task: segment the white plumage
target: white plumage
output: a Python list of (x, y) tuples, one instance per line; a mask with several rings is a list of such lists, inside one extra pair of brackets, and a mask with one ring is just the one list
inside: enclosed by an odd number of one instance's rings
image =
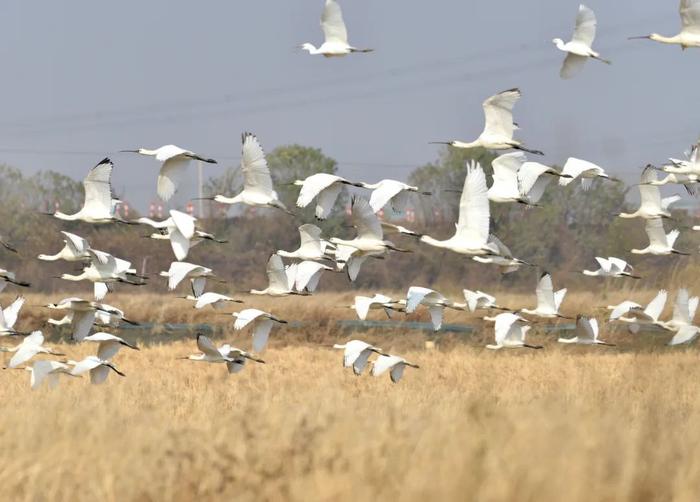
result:
[(441, 241), (426, 235), (421, 237), (420, 241), (435, 247), (448, 249), (460, 254), (473, 255), (498, 254), (496, 246), (489, 243), (490, 215), (488, 192), (484, 171), (478, 163), (473, 162), (468, 165), (459, 207), (459, 215), (455, 234), (449, 239)]
[(371, 372), (372, 376), (378, 377), (389, 371), (390, 373), (390, 378), (393, 383), (397, 383), (402, 377), (406, 366), (418, 369), (420, 367), (416, 364), (412, 363), (401, 357), (393, 355), (380, 355), (373, 363)]
[(593, 10), (581, 4), (578, 11), (575, 29), (571, 41), (565, 43), (562, 39), (558, 38), (553, 39), (553, 43), (557, 46), (558, 49), (567, 53), (560, 72), (561, 79), (570, 79), (580, 72), (586, 61), (590, 58), (596, 59), (610, 65), (610, 61), (601, 58), (599, 53), (593, 50), (592, 48), (596, 33), (597, 20)]
[(343, 363), (344, 368), (352, 367), (354, 374), (359, 376), (363, 371), (367, 364), (372, 353), (383, 354), (381, 349), (359, 340), (351, 340), (343, 344), (336, 344), (332, 347), (336, 349), (340, 349), (344, 350)]
[(233, 197), (218, 195), (208, 198), (222, 204), (232, 205), (238, 203), (254, 206), (276, 208), (290, 213), (284, 204), (280, 201), (277, 193), (274, 189), (270, 172), (264, 152), (257, 137), (253, 134), (247, 132), (242, 134), (242, 155), (240, 167), (243, 177), (243, 190), (237, 195)]
[(246, 309), (240, 312), (236, 312), (232, 314), (236, 319), (234, 323), (234, 329), (238, 331), (244, 329), (247, 325), (252, 325), (252, 343), (253, 351), (258, 352), (262, 352), (265, 348), (267, 344), (270, 332), (274, 323), (285, 324), (288, 322), (278, 318), (267, 312), (256, 309)]
[(217, 164), (216, 160), (203, 157), (193, 152), (171, 144), (163, 146), (154, 150), (142, 148), (135, 150), (125, 150), (122, 152), (130, 152), (148, 156), (152, 156), (161, 163), (160, 169), (157, 182), (157, 192), (159, 197), (165, 201), (169, 201), (176, 192), (192, 160), (196, 160), (208, 163)]
[(478, 138), (472, 142), (466, 142), (454, 140), (444, 143), (454, 147), (467, 149), (474, 148), (483, 148), (493, 150), (499, 150), (516, 149), (535, 154), (543, 155), (542, 151), (527, 149), (523, 143), (513, 138), (513, 133), (517, 127), (513, 120), (513, 109), (515, 104), (521, 97), (520, 89), (514, 88), (489, 97), (482, 103), (485, 119), (484, 129)]
[(317, 48), (312, 43), (305, 43), (301, 45), (302, 49), (307, 51), (312, 55), (322, 55), (326, 57), (340, 57), (352, 53), (363, 53), (372, 52), (374, 49), (359, 49), (350, 45), (348, 41), (347, 31), (340, 6), (336, 0), (326, 0), (321, 19), (321, 25), (324, 35), (324, 43)]

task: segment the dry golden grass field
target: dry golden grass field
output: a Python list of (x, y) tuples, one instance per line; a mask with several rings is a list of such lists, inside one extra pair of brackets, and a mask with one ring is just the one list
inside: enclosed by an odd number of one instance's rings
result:
[[(58, 388), (30, 391), (27, 371), (3, 370), (0, 388), (0, 500), (183, 500), (339, 500), (622, 501), (626, 500), (697, 501), (700, 488), (700, 367), (695, 347), (665, 348), (666, 335), (603, 332), (620, 345), (614, 348), (557, 346), (554, 335), (537, 334), (532, 339), (547, 346), (542, 350), (485, 351), (483, 344), (493, 335), (487, 326), (469, 338), (437, 337), (435, 350), (425, 350), (421, 333), (336, 333), (327, 319), (353, 319), (355, 313), (331, 308), (350, 299), (351, 294), (276, 301), (280, 317), (317, 321), (300, 331), (273, 329), (273, 346), (262, 355), (267, 364), (249, 364), (240, 375), (228, 375), (224, 366), (174, 359), (197, 351), (193, 340), (143, 346), (141, 351), (122, 350), (113, 361), (127, 376), (110, 375), (105, 385), (92, 387), (87, 379), (63, 378)], [(383, 377), (356, 376), (341, 367), (341, 354), (327, 345), (358, 336), (419, 364), (421, 369), (408, 368), (398, 385)], [(107, 301), (124, 308), (131, 317), (158, 321), (205, 322), (218, 317), (210, 312), (193, 313), (180, 299), (159, 305), (155, 299), (117, 295)], [(58, 343), (56, 347), (74, 359), (94, 352), (95, 346)], [(219, 338), (246, 348), (247, 334), (226, 332)], [(571, 298), (564, 303), (573, 311), (577, 305), (598, 305), (589, 297)], [(473, 316), (459, 314), (448, 322), (474, 322)], [(40, 309), (29, 308), (24, 329)], [(29, 296), (28, 303), (36, 305), (47, 299)], [(654, 293), (638, 293), (645, 300)]]

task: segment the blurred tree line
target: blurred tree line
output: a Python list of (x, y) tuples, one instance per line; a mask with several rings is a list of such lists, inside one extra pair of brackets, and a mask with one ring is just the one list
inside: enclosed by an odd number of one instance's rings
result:
[[(62, 222), (40, 213), (54, 210), (57, 202), (65, 213), (77, 210), (82, 202), (82, 183), (49, 170), (26, 177), (17, 169), (0, 165), (1, 226), (0, 233), (21, 251), (18, 255), (0, 249), (0, 267), (16, 271), (21, 278), (33, 282), (39, 290), (49, 291), (86, 289), (49, 277), (80, 269), (80, 263), (40, 263), (35, 257), (40, 253), (54, 254), (62, 245), (61, 230), (73, 232), (88, 239), (94, 247), (131, 261), (137, 269), (151, 276), (148, 290), (165, 291), (165, 281), (156, 275), (161, 269), (166, 271), (173, 257), (168, 243), (145, 238), (150, 232), (150, 228), (127, 225), (92, 226), (87, 224)], [(612, 216), (626, 208), (626, 188), (616, 183), (596, 182), (592, 191), (583, 191), (577, 182), (561, 188), (553, 178), (540, 203), (541, 207), (527, 208), (517, 204), (491, 204), (492, 230), (511, 250), (515, 256), (560, 275), (558, 284), (590, 281), (570, 272), (595, 267), (594, 257), (612, 255), (629, 259), (628, 249), (647, 245), (642, 220), (623, 220)], [(296, 145), (278, 147), (268, 154), (268, 163), (280, 198), (297, 217), (278, 211), (207, 204), (207, 217), (200, 222), (202, 227), (228, 242), (222, 245), (206, 242), (193, 247), (187, 261), (211, 267), (230, 282), (220, 291), (234, 291), (265, 287), (265, 261), (278, 249), (293, 250), (298, 246), (297, 226), (309, 222), (318, 224), (327, 236), (352, 237), (347, 211), (350, 199), (348, 192), (340, 196), (331, 219), (316, 222), (312, 206), (301, 210), (295, 204), (299, 189), (292, 182), (318, 172), (337, 173), (338, 164), (318, 149)], [(542, 268), (524, 267), (512, 274), (502, 275), (496, 267), (476, 263), (470, 258), (419, 244), (414, 238), (392, 235), (386, 235), (401, 247), (413, 249), (413, 253), (395, 253), (383, 260), (367, 259), (356, 284), (350, 285), (344, 274), (327, 274), (322, 280), (321, 289), (368, 289), (378, 291), (404, 290), (411, 285), (435, 286), (453, 295), (465, 287), (487, 289), (495, 285), (531, 289)], [(413, 221), (407, 222), (393, 215), (388, 217), (419, 232), (443, 239), (452, 235), (457, 217), (459, 194), (445, 190), (462, 190), (468, 160), (478, 160), (489, 175), (494, 154), (484, 151), (466, 151), (449, 148), (444, 150), (437, 161), (417, 168), (409, 177), (409, 182), (431, 192), (432, 196), (412, 196)], [(208, 194), (236, 194), (242, 187), (242, 177), (238, 166), (230, 166), (218, 177), (210, 179), (205, 189)], [(641, 266), (641, 272), (661, 277), (657, 270), (689, 263), (693, 258), (664, 257), (656, 258), (635, 257), (630, 261)], [(695, 239), (687, 232), (682, 232), (680, 249), (694, 250)], [(689, 225), (687, 216), (677, 213), (676, 228)], [(356, 189), (356, 193), (368, 196), (367, 190)], [(141, 289), (119, 289), (136, 293)], [(130, 218), (138, 217), (132, 210)]]

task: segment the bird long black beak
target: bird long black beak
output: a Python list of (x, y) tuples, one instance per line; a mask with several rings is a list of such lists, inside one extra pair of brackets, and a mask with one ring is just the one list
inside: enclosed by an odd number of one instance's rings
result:
[(450, 145), (452, 144), (451, 140), (450, 142), (446, 141), (433, 141), (428, 143), (429, 144), (437, 144)]
[(406, 249), (400, 248), (393, 246), (387, 246), (387, 248), (393, 251), (404, 253), (413, 253), (414, 251), (410, 249)]
[(18, 253), (17, 249), (8, 243), (4, 241), (0, 241), (0, 245), (1, 245), (6, 249), (14, 253)]
[(643, 39), (650, 39), (651, 37), (650, 35), (647, 35), (643, 36), (638, 36), (628, 37), (628, 40)]
[(139, 153), (139, 151), (137, 150), (132, 150), (134, 149), (128, 150), (129, 149), (125, 150), (121, 150), (118, 152), (123, 153)]

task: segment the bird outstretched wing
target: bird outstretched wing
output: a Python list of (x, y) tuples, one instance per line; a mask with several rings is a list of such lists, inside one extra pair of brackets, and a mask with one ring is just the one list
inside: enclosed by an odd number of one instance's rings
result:
[(541, 276), (536, 289), (536, 293), (538, 308), (539, 309), (550, 311), (555, 311), (557, 310), (551, 274), (545, 272)]
[(245, 190), (262, 193), (269, 196), (274, 191), (270, 173), (264, 152), (257, 138), (254, 134), (246, 132), (242, 136), (242, 151), (241, 170), (243, 174)]
[(324, 33), (325, 42), (339, 42), (347, 45), (348, 41), (347, 30), (342, 15), (342, 11), (339, 4), (334, 0), (326, 0), (325, 6), (321, 18), (321, 26)]
[(382, 180), (377, 188), (372, 191), (370, 198), (370, 205), (375, 213), (380, 211), (392, 199), (401, 193), (405, 189), (405, 185), (403, 183), (393, 180)]
[(486, 178), (483, 170), (479, 164), (472, 162), (468, 167), (463, 189), (460, 201), (456, 235), (477, 245), (486, 245), (489, 237), (490, 215), (489, 202), (487, 192)]
[(495, 135), (512, 139), (515, 128), (513, 121), (513, 109), (515, 104), (521, 96), (520, 90), (515, 88), (500, 93), (490, 97), (482, 103), (485, 117), (485, 127), (482, 134)]
[(185, 156), (176, 156), (165, 161), (160, 168), (157, 184), (157, 191), (158, 195), (162, 200), (167, 201), (174, 195), (182, 178), (183, 178), (191, 159)]
[(281, 256), (274, 254), (270, 256), (267, 265), (266, 270), (269, 286), (281, 290), (289, 290), (288, 278)]
[(83, 182), (85, 193), (85, 200), (84, 207), (86, 211), (99, 215), (111, 216), (112, 210), (112, 206), (113, 192), (111, 184), (111, 176), (113, 168), (113, 164), (109, 158), (105, 158), (98, 164), (90, 170)]
[(692, 34), (700, 34), (700, 1), (696, 0), (681, 0), (680, 5), (680, 14), (683, 31)]
[(576, 25), (572, 40), (574, 42), (578, 42), (585, 45), (590, 48), (592, 47), (596, 34), (596, 27), (597, 23), (594, 11), (582, 4), (580, 5), (576, 20)]
[(383, 232), (380, 221), (372, 209), (367, 199), (360, 197), (353, 197), (351, 209), (351, 217), (353, 225), (356, 229), (359, 237), (383, 240)]
[(200, 351), (208, 356), (219, 357), (220, 353), (212, 341), (207, 337), (201, 334), (197, 334), (197, 346)]
[(563, 79), (570, 79), (576, 76), (582, 70), (586, 63), (588, 59), (588, 57), (575, 54), (571, 53), (568, 53), (563, 62), (560, 72), (560, 77)]

